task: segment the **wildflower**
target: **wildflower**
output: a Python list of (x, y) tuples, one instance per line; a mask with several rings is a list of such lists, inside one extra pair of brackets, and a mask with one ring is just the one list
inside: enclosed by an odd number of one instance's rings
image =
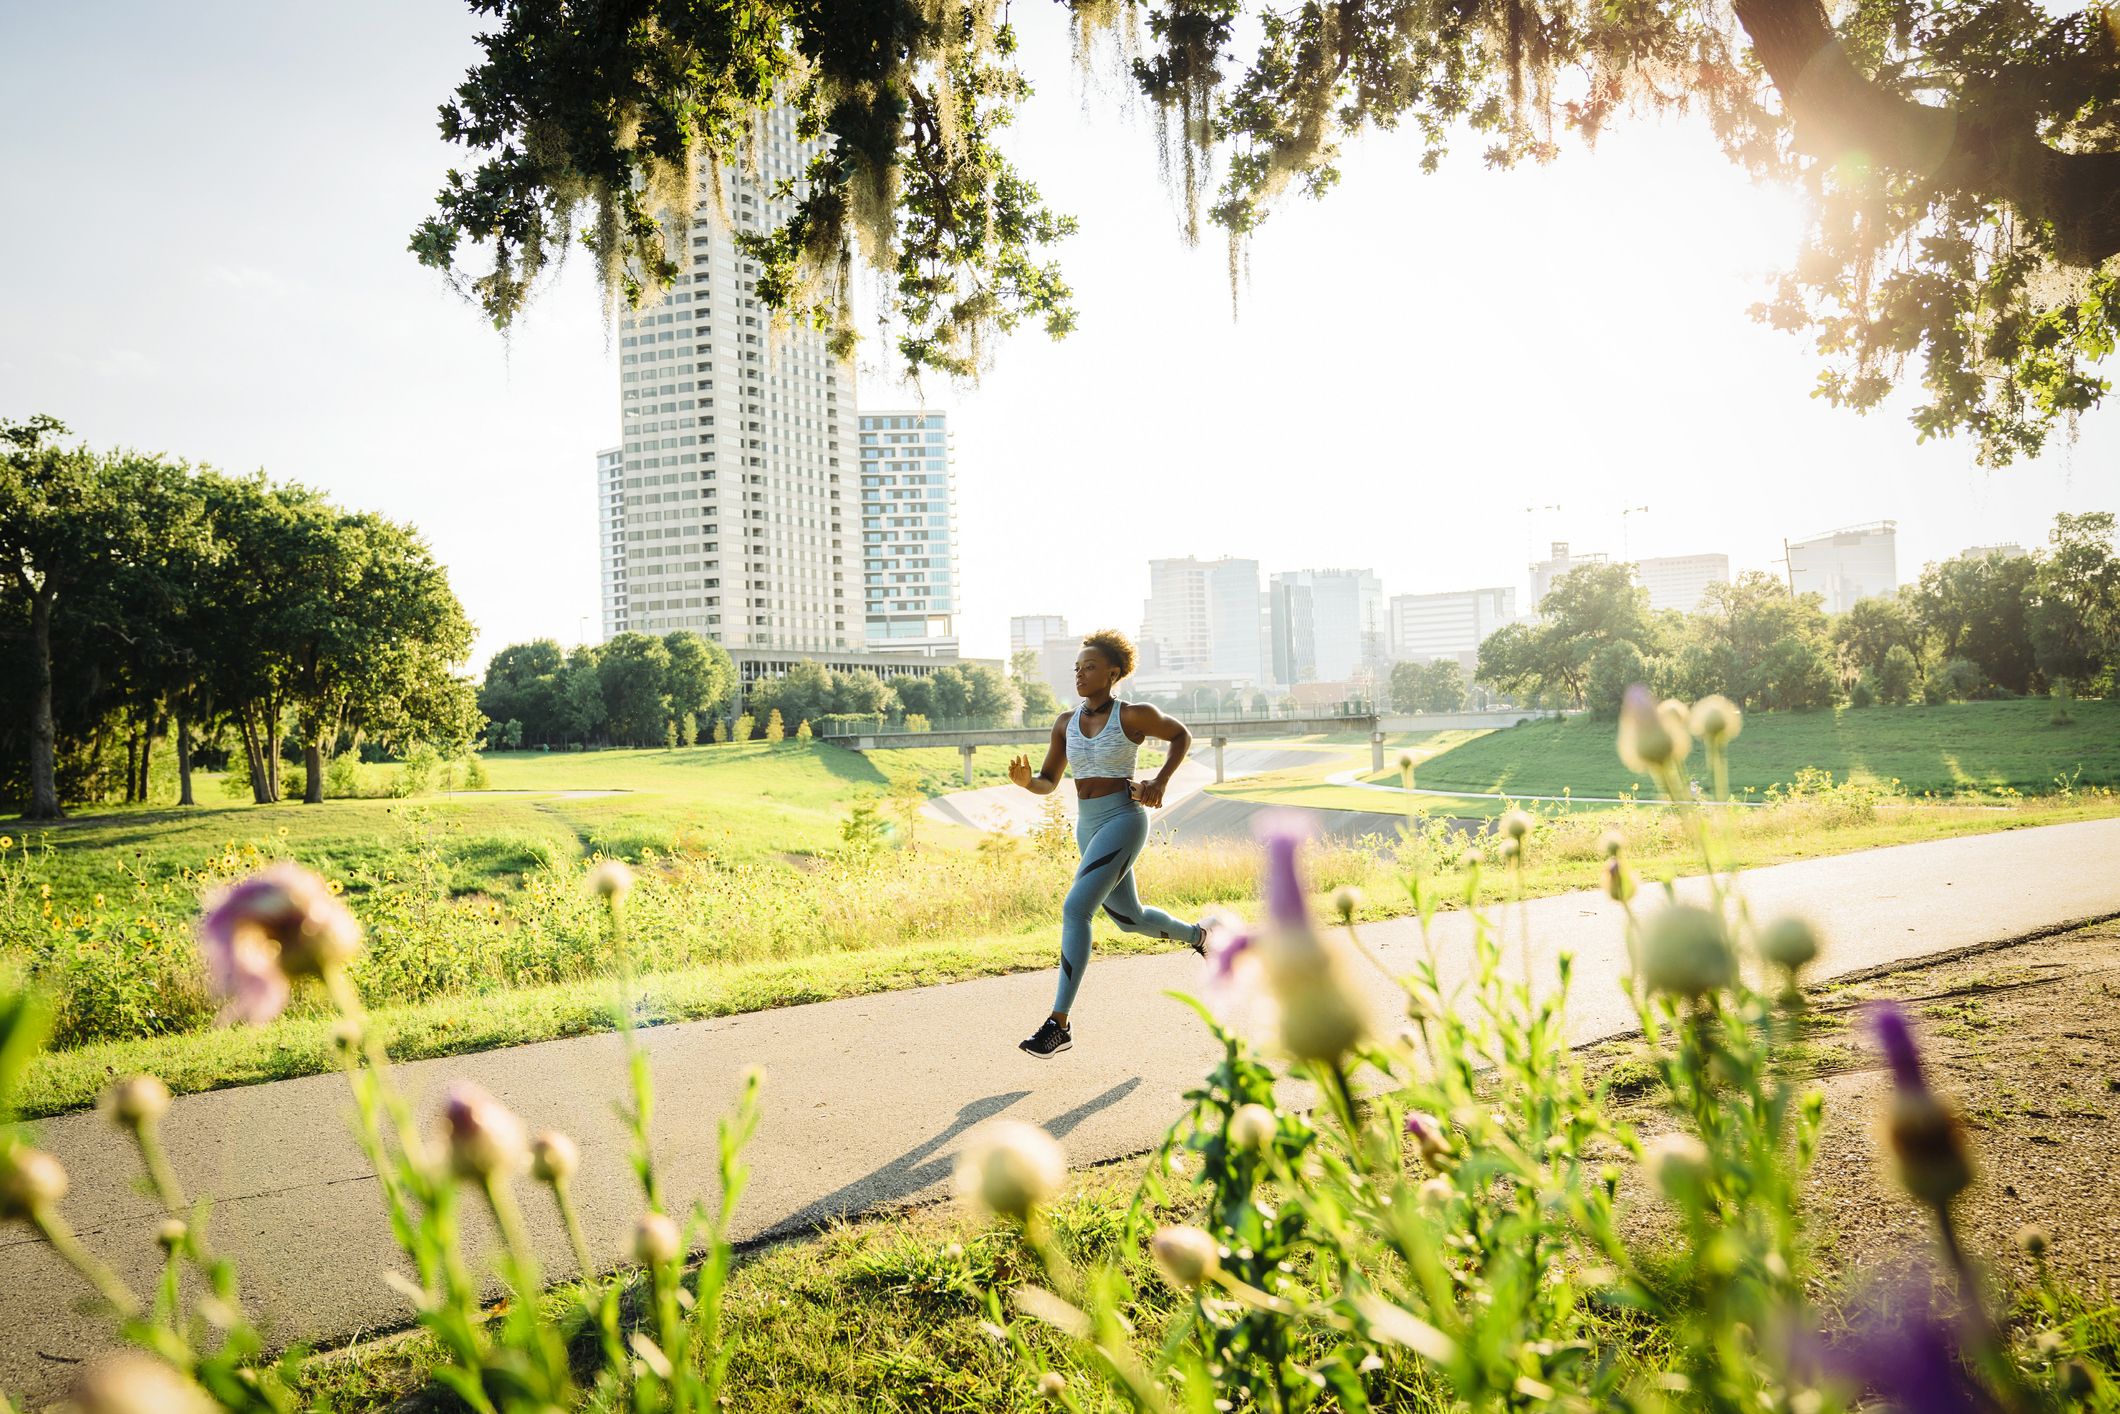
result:
[(94, 897), (93, 902), (93, 908), (100, 912), (106, 905), (105, 896), (101, 893), (97, 893)]
[(1606, 860), (1603, 866), (1603, 883), (1605, 891), (1609, 897), (1624, 904), (1631, 901), (1635, 894), (1635, 880), (1633, 874), (1619, 857), (1614, 856)]
[(89, 1366), (73, 1384), (67, 1404), (77, 1414), (207, 1414), (220, 1407), (202, 1388), (163, 1360), (135, 1351), (120, 1351), (104, 1357)]
[(1510, 840), (1521, 843), (1533, 830), (1535, 822), (1530, 814), (1520, 808), (1512, 808), (1503, 815), (1500, 822), (1500, 831)]
[(1898, 1163), (1902, 1183), (1914, 1197), (1940, 1210), (1972, 1182), (1972, 1168), (1956, 1116), (1945, 1102), (1928, 1088), (1910, 1026), (1902, 1010), (1884, 1001), (1872, 1008), (1871, 1019), (1894, 1076), (1894, 1092), (1887, 1120), (1888, 1139)]
[(1065, 1179), (1065, 1157), (1058, 1143), (1040, 1127), (1016, 1121), (999, 1121), (984, 1128), (959, 1156), (955, 1170), (957, 1191), (995, 1214), (1021, 1221), (1052, 1195)]
[(579, 1166), (579, 1149), (573, 1140), (563, 1133), (547, 1131), (539, 1133), (531, 1142), (532, 1171), (535, 1177), (544, 1182), (557, 1184), (566, 1181)]
[(507, 1176), (521, 1170), (526, 1164), (527, 1149), (521, 1121), (481, 1087), (466, 1080), (454, 1083), (445, 1095), (443, 1111), (451, 1169), (461, 1177), (480, 1180)]
[(1211, 1235), (1196, 1226), (1184, 1225), (1168, 1225), (1159, 1229), (1150, 1239), (1150, 1253), (1157, 1267), (1172, 1286), (1180, 1290), (1195, 1290), (1220, 1269), (1219, 1247)]
[(1363, 902), (1363, 895), (1359, 888), (1347, 884), (1336, 890), (1332, 897), (1332, 910), (1345, 923), (1350, 923)]
[[(1827, 1372), (1875, 1394), (1888, 1409), (1926, 1414), (1969, 1414), (1994, 1408), (1993, 1403), (1975, 1388), (1966, 1372), (1952, 1335), (1952, 1323), (1932, 1306), (1927, 1281), (1909, 1282), (1893, 1298), (1881, 1299), (1854, 1319), (1845, 1335), (1819, 1351), (1818, 1359)], [(1823, 1346), (1814, 1336), (1812, 1345)]]
[(3, 851), (12, 849), (14, 842), (11, 836), (5, 835), (0, 835), (0, 851)]
[(1408, 1113), (1403, 1122), (1404, 1132), (1416, 1142), (1424, 1158), (1432, 1167), (1441, 1168), (1450, 1155), (1450, 1145), (1439, 1120), (1435, 1116), (1417, 1111)]
[(609, 901), (614, 907), (623, 902), (633, 886), (634, 878), (632, 871), (622, 860), (605, 859), (600, 861), (590, 870), (586, 881), (590, 892)]
[(17, 1144), (0, 1150), (0, 1221), (27, 1220), (56, 1204), (64, 1197), (69, 1187), (68, 1177), (57, 1159), (44, 1151)]
[(1038, 1388), (1042, 1397), (1055, 1402), (1059, 1401), (1066, 1388), (1066, 1381), (1063, 1375), (1056, 1371), (1047, 1371), (1040, 1378)]
[(2049, 1250), (2050, 1238), (2045, 1229), (2036, 1225), (2026, 1225), (2018, 1232), (2017, 1241), (2020, 1249), (2029, 1257), (2036, 1261), (2043, 1259)]
[(113, 1121), (128, 1131), (137, 1132), (158, 1122), (167, 1112), (172, 1102), (171, 1094), (165, 1083), (155, 1076), (143, 1074), (127, 1078), (111, 1086), (106, 1094), (106, 1101)]
[(1232, 1114), (1227, 1129), (1227, 1140), (1231, 1147), (1242, 1151), (1262, 1153), (1271, 1148), (1278, 1130), (1278, 1122), (1272, 1110), (1258, 1103), (1248, 1103), (1241, 1106)]
[(1621, 703), (1618, 734), (1618, 753), (1624, 765), (1639, 774), (1654, 775), (1659, 769), (1684, 755), (1672, 737), (1646, 686), (1638, 683), (1627, 688)]
[(1513, 866), (1521, 863), (1523, 849), (1521, 841), (1514, 838), (1504, 838), (1496, 847), (1495, 852), (1498, 862), (1507, 866)]
[(1650, 991), (1695, 998), (1730, 984), (1736, 977), (1736, 961), (1722, 917), (1698, 906), (1673, 904), (1652, 915), (1645, 928), (1641, 951), (1641, 972)]
[(182, 1219), (171, 1217), (162, 1222), (157, 1233), (157, 1244), (166, 1252), (174, 1251), (183, 1245), (188, 1235), (188, 1226)]
[(1308, 927), (1310, 922), (1306, 899), (1296, 864), (1297, 851), (1310, 832), (1307, 826), (1293, 811), (1271, 811), (1262, 817), (1258, 831), (1265, 847), (1265, 862), (1262, 892), (1269, 923), (1279, 926)]
[[(199, 924), (199, 938), (218, 992), (232, 1000), (247, 1020), (271, 1019), (285, 1004), (288, 979), (329, 976), (350, 961), (360, 945), (360, 926), (346, 906), (331, 896), (318, 876), (294, 864), (270, 865), (224, 891), (211, 903)], [(260, 1017), (257, 1000), (273, 1003)]]
[(676, 1223), (667, 1214), (650, 1212), (641, 1216), (635, 1223), (633, 1247), (634, 1257), (644, 1266), (660, 1266), (673, 1261), (682, 1253), (683, 1239)]
[(343, 894), (343, 884), (337, 880), (328, 881), (327, 888), (329, 893), (335, 896), (339, 896)]
[(1770, 923), (1762, 933), (1759, 943), (1760, 954), (1766, 961), (1787, 971), (1792, 975), (1815, 958), (1819, 951), (1817, 935), (1808, 922), (1795, 916), (1783, 916)]
[(1425, 1204), (1438, 1207), (1448, 1204), (1455, 1197), (1455, 1189), (1449, 1180), (1439, 1177), (1432, 1177), (1422, 1182), (1416, 1191), (1419, 1199)]
[(40, 885), (40, 898), (49, 899), (51, 895), (51, 887), (48, 882)]
[(1658, 1191), (1674, 1202), (1681, 1201), (1698, 1190), (1705, 1180), (1710, 1168), (1710, 1154), (1704, 1143), (1692, 1134), (1674, 1132), (1659, 1136), (1644, 1146), (1644, 1164), (1649, 1178)]
[(1723, 746), (1740, 735), (1742, 728), (1742, 714), (1735, 704), (1721, 694), (1712, 694), (1695, 702), (1690, 712), (1690, 725), (1692, 732), (1713, 747)]
[(1397, 762), (1398, 769), (1402, 774), (1411, 772), (1415, 768), (1416, 760), (1411, 752), (1402, 752), (1399, 756)]

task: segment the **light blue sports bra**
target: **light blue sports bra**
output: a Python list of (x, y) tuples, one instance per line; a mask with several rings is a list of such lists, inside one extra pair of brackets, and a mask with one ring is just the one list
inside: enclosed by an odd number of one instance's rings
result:
[(1086, 736), (1079, 728), (1080, 708), (1069, 714), (1066, 739), (1068, 764), (1076, 779), (1097, 778), (1131, 778), (1134, 771), (1138, 745), (1127, 736), (1120, 719), (1124, 704), (1114, 699), (1106, 721), (1095, 736)]

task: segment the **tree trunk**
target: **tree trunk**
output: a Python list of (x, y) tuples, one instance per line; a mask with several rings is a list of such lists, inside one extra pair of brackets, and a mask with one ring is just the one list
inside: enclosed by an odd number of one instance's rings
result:
[(278, 702), (274, 701), (267, 710), (265, 724), (269, 731), (268, 740), (264, 743), (269, 779), (270, 801), (276, 803), (282, 799), (280, 778), (282, 723), (281, 710)]
[(127, 755), (126, 778), (124, 792), (124, 802), (129, 805), (138, 799), (136, 784), (139, 772), (139, 761), (142, 733), (136, 716), (128, 727), (125, 742)]
[(318, 739), (312, 738), (304, 743), (305, 789), (303, 800), (305, 804), (323, 803), (323, 778), (324, 766), (322, 746)]
[(273, 802), (267, 773), (265, 757), (260, 747), (256, 713), (252, 704), (246, 703), (238, 711), (250, 773), (254, 803), (263, 805)]
[(195, 805), (192, 781), (192, 767), (190, 749), (190, 722), (187, 713), (180, 710), (176, 715), (176, 741), (177, 763), (180, 791), (178, 804), (181, 808)]
[(151, 802), (150, 784), (151, 780), (150, 768), (154, 743), (165, 728), (165, 721), (158, 708), (150, 707), (146, 729), (141, 745), (139, 799), (143, 804)]
[(31, 801), (25, 819), (50, 820), (62, 818), (55, 782), (55, 723), (53, 713), (50, 626), (54, 589), (48, 578), (45, 585), (31, 596), (32, 653), (30, 771)]

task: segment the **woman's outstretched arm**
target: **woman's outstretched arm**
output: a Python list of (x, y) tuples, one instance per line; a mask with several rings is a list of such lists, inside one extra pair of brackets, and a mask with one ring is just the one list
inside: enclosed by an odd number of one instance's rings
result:
[(1010, 764), (1010, 778), (1016, 784), (1038, 795), (1048, 794), (1057, 788), (1066, 767), (1066, 741), (1065, 730), (1069, 714), (1063, 713), (1056, 720), (1051, 733), (1048, 751), (1043, 765), (1035, 775), (1031, 772), (1027, 754), (1017, 756)]

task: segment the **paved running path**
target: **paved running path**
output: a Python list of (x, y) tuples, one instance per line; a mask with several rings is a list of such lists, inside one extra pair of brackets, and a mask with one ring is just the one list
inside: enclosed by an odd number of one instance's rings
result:
[[(1079, 1002), (1075, 1050), (1041, 1063), (1013, 1048), (1050, 1005), (1050, 975), (1019, 975), (666, 1027), (646, 1033), (659, 1092), (658, 1153), (672, 1195), (706, 1193), (714, 1182), (714, 1119), (734, 1098), (743, 1066), (759, 1062), (769, 1075), (738, 1237), (799, 1230), (839, 1215), (944, 1192), (960, 1137), (973, 1124), (998, 1114), (1038, 1122), (1062, 1139), (1076, 1166), (1137, 1154), (1153, 1144), (1178, 1110), (1178, 1096), (1215, 1058), (1196, 1020), (1161, 992), (1197, 986), (1202, 964), (1188, 953), (1095, 962)], [(166, 1126), (176, 1169), (191, 1190), (214, 1198), (211, 1238), (240, 1261), (252, 1307), (274, 1314), (277, 1336), (334, 1339), (405, 1322), (404, 1302), (377, 1275), (396, 1262), (374, 1184), (350, 1135), (350, 1109), (340, 1077), (320, 1076), (180, 1098)], [(2120, 819), (1882, 849), (1753, 871), (1744, 886), (1757, 915), (1800, 909), (1820, 926), (1828, 945), (1818, 976), (1830, 976), (2120, 912)], [(399, 1067), (399, 1077), (424, 1113), (458, 1076), (482, 1083), (535, 1127), (557, 1126), (581, 1139), (585, 1157), (577, 1189), (596, 1250), (618, 1255), (637, 1207), (612, 1106), (624, 1083), (618, 1039), (602, 1034)], [(76, 1313), (80, 1284), (18, 1226), (0, 1230), (0, 1390), (36, 1401), (50, 1396), (108, 1337), (101, 1319)], [(63, 1209), (88, 1243), (141, 1291), (150, 1285), (159, 1212), (137, 1192), (135, 1164), (104, 1121), (89, 1113), (42, 1123), (40, 1140), (65, 1162), (74, 1183)], [(1580, 1041), (1624, 1030), (1630, 1017), (1614, 984), (1623, 954), (1616, 907), (1596, 893), (1531, 901), (1534, 969), (1548, 980), (1559, 948), (1575, 952), (1578, 980), (1570, 1033)], [(1365, 930), (1387, 961), (1416, 956), (1417, 930), (1408, 919)], [(1438, 918), (1440, 950), (1462, 970), (1470, 924), (1461, 914)], [(542, 1202), (529, 1202), (550, 1272), (564, 1272), (557, 1225)]]

